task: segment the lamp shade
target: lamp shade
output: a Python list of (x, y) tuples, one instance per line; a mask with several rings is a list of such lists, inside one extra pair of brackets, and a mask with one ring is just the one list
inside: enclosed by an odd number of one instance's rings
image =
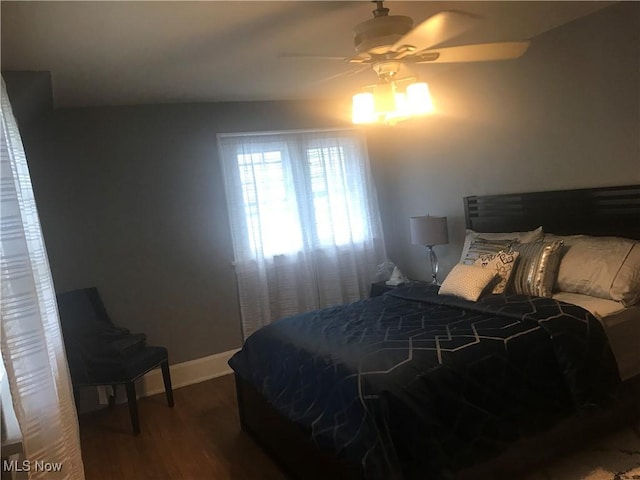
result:
[(411, 238), (412, 244), (430, 246), (448, 244), (447, 217), (425, 216), (410, 217)]

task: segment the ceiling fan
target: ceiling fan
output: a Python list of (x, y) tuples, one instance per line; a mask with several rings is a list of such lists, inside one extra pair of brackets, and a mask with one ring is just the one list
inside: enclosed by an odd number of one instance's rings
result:
[[(525, 53), (529, 45), (529, 41), (521, 41), (475, 44), (438, 48), (437, 46), (463, 33), (473, 27), (479, 17), (468, 13), (456, 10), (444, 11), (433, 15), (414, 27), (412, 18), (400, 15), (389, 15), (389, 9), (383, 6), (383, 1), (373, 1), (376, 5), (372, 18), (355, 26), (354, 31), (354, 44), (357, 55), (346, 57), (314, 57), (321, 59), (338, 59), (353, 64), (372, 67), (379, 76), (394, 76), (397, 72), (397, 67), (401, 64), (452, 63), (505, 60), (518, 58)], [(307, 55), (283, 55), (289, 57), (315, 58)]]
[[(393, 102), (393, 97), (398, 95), (396, 91), (396, 83), (416, 80), (412, 76), (403, 78), (398, 74), (412, 64), (477, 62), (516, 59), (525, 53), (529, 45), (529, 41), (521, 41), (475, 44), (445, 47), (437, 46), (458, 36), (471, 28), (479, 18), (463, 11), (443, 11), (428, 18), (414, 27), (412, 17), (397, 15), (389, 15), (389, 9), (383, 6), (383, 1), (373, 1), (376, 5), (372, 18), (357, 25), (354, 29), (354, 43), (356, 54), (348, 57), (318, 57), (303, 55), (284, 55), (288, 57), (297, 57), (342, 60), (355, 66), (357, 68), (331, 76), (327, 80), (353, 75), (372, 68), (378, 76), (379, 83), (364, 88), (377, 88), (379, 92), (372, 95), (385, 101), (378, 101), (379, 107), (388, 110)], [(383, 121), (387, 124), (401, 116), (397, 111), (390, 116), (385, 114)], [(403, 104), (409, 106), (417, 103), (404, 99)], [(367, 103), (374, 102), (372, 97)], [(354, 96), (354, 110), (356, 101)]]

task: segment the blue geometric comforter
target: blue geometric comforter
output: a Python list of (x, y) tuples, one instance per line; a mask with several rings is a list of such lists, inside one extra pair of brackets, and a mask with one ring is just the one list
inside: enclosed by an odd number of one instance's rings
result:
[(317, 446), (353, 463), (360, 463), (367, 479), (448, 479), (456, 470), (497, 454), (516, 439), (536, 432), (577, 411), (608, 403), (620, 382), (616, 365), (600, 322), (584, 309), (551, 299), (512, 294), (486, 296), (476, 303), (437, 293), (437, 287), (412, 284), (374, 298), (282, 319), (254, 333), (229, 363), (235, 372), (260, 392), (281, 413), (304, 428)]

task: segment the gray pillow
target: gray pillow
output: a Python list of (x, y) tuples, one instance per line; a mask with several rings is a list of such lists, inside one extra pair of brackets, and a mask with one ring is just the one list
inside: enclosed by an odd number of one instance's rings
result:
[(475, 239), (480, 238), (488, 240), (509, 240), (521, 243), (527, 243), (541, 241), (543, 238), (544, 233), (542, 227), (539, 227), (533, 230), (521, 232), (502, 232), (498, 233), (490, 232), (479, 232), (469, 229), (466, 230), (465, 235), (465, 239), (461, 256), (460, 263), (465, 263), (464, 261), (467, 256), (468, 251), (471, 244)]

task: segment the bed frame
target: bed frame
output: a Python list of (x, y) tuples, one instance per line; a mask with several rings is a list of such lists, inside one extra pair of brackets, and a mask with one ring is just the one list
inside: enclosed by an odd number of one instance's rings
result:
[[(640, 240), (640, 185), (483, 196), (464, 197), (466, 227), (481, 232), (503, 232), (532, 230), (542, 225), (545, 231), (559, 235), (578, 234), (619, 236)], [(342, 479), (362, 479), (363, 475), (360, 465), (349, 464), (335, 456), (317, 449), (304, 429), (281, 415), (249, 384), (236, 375), (237, 397), (241, 426), (280, 466), (289, 478), (309, 480)], [(585, 416), (570, 418), (548, 431), (531, 438), (521, 440), (490, 461), (459, 472), (458, 479), (516, 478), (517, 473), (566, 453), (628, 422), (630, 418), (640, 418), (640, 379), (636, 377), (624, 383), (625, 394), (615, 408), (599, 411)]]
[(464, 198), (465, 216), (467, 228), (480, 232), (503, 232), (532, 230), (542, 225), (545, 232), (559, 235), (580, 234), (600, 236), (606, 235), (640, 239), (640, 185), (608, 187), (484, 196), (470, 196)]

